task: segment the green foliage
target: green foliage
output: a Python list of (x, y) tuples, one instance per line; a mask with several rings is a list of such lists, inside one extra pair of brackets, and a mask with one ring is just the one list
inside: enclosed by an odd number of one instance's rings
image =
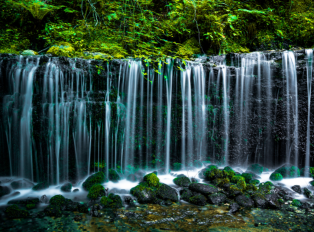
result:
[(152, 173), (145, 175), (143, 179), (146, 183), (147, 181), (148, 186), (153, 187), (157, 187), (159, 184), (159, 179), (156, 175), (155, 173)]
[(105, 195), (105, 190), (104, 186), (103, 186), (99, 184), (95, 184), (97, 185), (93, 185), (90, 189), (88, 194), (87, 197), (92, 200), (96, 200), (97, 198)]
[(255, 185), (259, 185), (260, 183), (260, 181), (256, 179), (251, 180), (249, 183)]
[(292, 201), (292, 205), (297, 207), (301, 207), (302, 205), (301, 201), (297, 199), (293, 199)]
[(242, 173), (241, 176), (244, 177), (245, 180), (248, 184), (253, 178), (253, 174), (249, 173)]

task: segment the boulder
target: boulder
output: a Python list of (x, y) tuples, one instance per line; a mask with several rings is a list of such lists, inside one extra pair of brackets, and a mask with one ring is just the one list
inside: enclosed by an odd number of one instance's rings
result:
[(176, 190), (167, 185), (162, 183), (159, 187), (156, 193), (158, 198), (165, 200), (169, 200), (173, 202), (177, 202), (178, 200), (178, 195)]
[(267, 199), (267, 204), (268, 208), (275, 209), (279, 209), (281, 206), (279, 202), (279, 196), (277, 194), (271, 193), (270, 194), (266, 194), (265, 197), (266, 201)]
[(79, 189), (74, 189), (73, 192), (79, 192)]
[(304, 189), (303, 187), (303, 194), (309, 199), (313, 199), (314, 198), (312, 193), (309, 189), (305, 187)]
[(298, 167), (290, 165), (291, 164), (287, 164), (275, 170), (274, 173), (279, 173), (281, 174), (283, 178), (291, 178), (300, 177), (300, 171)]
[(49, 201), (49, 204), (55, 206), (62, 207), (66, 205), (66, 201), (67, 202), (65, 197), (61, 195), (57, 195), (53, 196)]
[(272, 173), (269, 179), (273, 181), (280, 181), (284, 178), (283, 177), (280, 173), (273, 172), (275, 173)]
[(21, 55), (26, 56), (32, 56), (37, 55), (39, 54), (35, 51), (31, 50), (24, 50), (21, 54)]
[(8, 188), (10, 187), (4, 186), (0, 186), (0, 197), (5, 196), (3, 195), (7, 195), (12, 191)]
[(143, 183), (143, 182), (138, 185), (130, 190), (130, 193), (137, 198), (138, 202), (141, 203), (152, 203), (154, 202), (156, 198), (156, 193), (154, 188), (149, 187), (147, 183)]
[(260, 165), (256, 163), (253, 164), (252, 164), (248, 167), (247, 171), (249, 171), (259, 175), (262, 174), (263, 170), (264, 170), (263, 166)]
[(72, 186), (72, 184), (70, 183), (65, 183), (63, 186), (62, 184), (61, 191), (66, 192), (71, 192)]
[(88, 177), (83, 183), (83, 185), (82, 185), (85, 190), (89, 191), (93, 185), (98, 184), (102, 184), (106, 182), (108, 182), (108, 180), (104, 173), (101, 171), (99, 172), (98, 172)]
[(253, 174), (251, 173), (242, 173), (241, 176), (244, 177), (244, 178), (247, 184), (248, 183), (253, 179)]
[(24, 180), (19, 180), (11, 182), (11, 184), (10, 184), (12, 188), (12, 189), (16, 190), (17, 189), (29, 189), (35, 186), (34, 185), (32, 182), (31, 182), (27, 180), (23, 179)]
[(123, 207), (123, 205), (121, 197), (119, 195), (115, 195), (111, 193), (108, 197), (104, 196), (101, 199), (101, 204), (106, 208), (119, 208)]
[(255, 204), (256, 207), (259, 208), (266, 208), (267, 206), (267, 201), (263, 195), (261, 195), (257, 194), (253, 196), (253, 200)]
[(190, 190), (186, 188), (185, 188), (181, 190), (180, 191), (180, 197), (181, 199), (186, 201), (189, 202), (189, 198), (190, 198), (195, 195), (197, 194), (195, 193)]
[(29, 217), (29, 212), (25, 210), (21, 209), (16, 205), (10, 205), (12, 206), (8, 206), (5, 210), (5, 213), (8, 218), (13, 219), (25, 218)]
[(40, 203), (48, 204), (49, 200), (47, 196), (45, 195), (44, 195), (40, 197)]
[(109, 172), (109, 180), (113, 182), (118, 182), (121, 178), (117, 171), (113, 169), (110, 169)]
[(152, 173), (145, 175), (143, 179), (143, 181), (147, 183), (149, 185), (147, 186), (154, 187), (158, 187), (159, 183), (159, 179), (155, 173)]
[(292, 190), (300, 194), (302, 194), (302, 190), (300, 186), (301, 185), (295, 185), (291, 187)]
[(189, 178), (184, 175), (178, 175), (173, 181), (175, 184), (181, 187), (188, 187), (191, 182)]
[(87, 198), (91, 199), (92, 200), (96, 200), (100, 197), (105, 196), (106, 194), (104, 186), (103, 186), (100, 184), (95, 184), (97, 185), (93, 185), (89, 191), (89, 192), (87, 196)]
[(215, 193), (219, 192), (218, 191), (218, 190), (215, 186), (208, 184), (197, 183), (193, 183), (189, 185), (189, 189), (192, 191), (194, 191), (202, 194), (207, 195)]
[(208, 198), (209, 203), (216, 205), (218, 205), (224, 203), (226, 199), (226, 195), (222, 193), (216, 193), (209, 195)]
[(254, 206), (254, 202), (249, 196), (243, 195), (238, 195), (235, 199), (236, 203), (243, 207), (248, 208), (250, 208)]
[(48, 189), (49, 187), (49, 183), (47, 182), (41, 182), (37, 184), (32, 188), (32, 190), (36, 191), (45, 190), (43, 189)]
[(240, 208), (240, 206), (236, 203), (231, 203), (229, 206), (229, 212), (232, 213), (233, 213), (237, 212)]
[(197, 194), (195, 195), (191, 197), (190, 197), (188, 202), (192, 204), (202, 206), (206, 205), (206, 197), (201, 194)]
[(59, 207), (55, 205), (48, 205), (50, 206), (46, 207), (44, 211), (45, 215), (52, 217), (61, 217), (62, 215), (62, 213), (60, 207)]

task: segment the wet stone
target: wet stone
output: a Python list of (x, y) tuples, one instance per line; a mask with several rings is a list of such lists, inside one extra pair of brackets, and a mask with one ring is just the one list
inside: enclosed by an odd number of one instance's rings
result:
[(297, 193), (302, 194), (302, 191), (300, 185), (295, 185), (290, 188)]

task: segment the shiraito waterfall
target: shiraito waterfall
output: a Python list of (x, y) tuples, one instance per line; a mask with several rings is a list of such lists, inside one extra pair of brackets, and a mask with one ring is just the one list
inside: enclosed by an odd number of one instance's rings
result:
[[(8, 220), (2, 225), (6, 228), (16, 228), (50, 229), (40, 220), (61, 220), (63, 225), (70, 225), (74, 231), (84, 230), (85, 226), (92, 231), (102, 229), (107, 232), (114, 226), (123, 230), (137, 227), (137, 232), (149, 228), (179, 231), (193, 231), (194, 222), (205, 231), (208, 225), (213, 226), (226, 222), (236, 228), (248, 227), (283, 228), (285, 232), (292, 228), (296, 231), (311, 231), (313, 223), (314, 196), (313, 123), (314, 112), (312, 88), (313, 70), (313, 49), (303, 50), (254, 52), (246, 54), (230, 54), (219, 56), (202, 56), (190, 61), (169, 58), (162, 60), (127, 59), (106, 61), (36, 55), (28, 56), (0, 54), (0, 220), (22, 218), (22, 221)], [(293, 220), (283, 224), (274, 224), (273, 219), (291, 218), (293, 213)], [(57, 224), (52, 230), (73, 231)], [(35, 220), (33, 224), (24, 225), (23, 218)], [(246, 219), (254, 217), (254, 225)], [(299, 227), (291, 227), (301, 223)]]
[(201, 57), (193, 61), (186, 61), (167, 59), (163, 62), (151, 63), (133, 59), (102, 62), (94, 60), (67, 59), (42, 56), (35, 57), (1, 56), (1, 174), (7, 176), (19, 176), (35, 181), (49, 180), (49, 182), (57, 184), (74, 179), (81, 179), (93, 172), (103, 169), (108, 174), (109, 169), (129, 171), (135, 168), (147, 169), (152, 168), (161, 169), (166, 174), (171, 170), (189, 169), (201, 162), (212, 162), (224, 165), (247, 165), (251, 163), (259, 163), (270, 168), (286, 163), (291, 163), (297, 166), (309, 166), (313, 162), (310, 158), (311, 150), (311, 108), (311, 87), (313, 68), (313, 50), (308, 49), (303, 51), (274, 53), (270, 52), (259, 52), (212, 57)]

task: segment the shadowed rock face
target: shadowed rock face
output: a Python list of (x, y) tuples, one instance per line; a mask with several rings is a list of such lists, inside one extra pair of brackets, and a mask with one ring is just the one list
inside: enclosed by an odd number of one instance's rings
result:
[[(125, 174), (133, 180), (140, 179), (142, 175), (136, 175), (135, 167), (154, 163), (157, 169), (161, 168), (166, 159), (164, 148), (168, 146), (169, 166), (172, 170), (175, 163), (184, 163), (180, 167), (196, 164), (194, 160), (209, 160), (222, 161), (226, 156), (224, 146), (226, 125), (222, 98), (224, 91), (224, 79), (228, 81), (227, 93), (229, 142), (227, 158), (229, 163), (258, 163), (268, 166), (278, 166), (287, 161), (288, 147), (286, 136), (288, 124), (293, 135), (293, 121), (287, 121), (286, 94), (286, 79), (283, 75), (282, 52), (264, 52), (262, 56), (269, 61), (269, 68), (264, 63), (258, 68), (258, 58), (256, 54), (229, 54), (225, 56), (212, 56), (204, 59), (202, 64), (173, 60), (171, 74), (167, 65), (161, 66), (162, 75), (153, 71), (153, 65), (147, 65), (139, 60), (135, 60), (138, 69), (132, 69), (131, 61), (113, 60), (107, 63), (95, 60), (70, 59), (62, 57), (36, 56), (23, 57), (6, 54), (0, 55), (0, 140), (0, 176), (21, 175), (36, 182), (49, 181), (49, 185), (81, 179), (93, 172), (103, 170), (107, 176), (112, 167), (125, 169)], [(298, 165), (304, 164), (307, 118), (307, 87), (305, 51), (295, 51), (299, 118), (298, 136), (299, 140)], [(21, 125), (21, 115), (14, 119), (14, 109), (26, 110), (24, 100), (25, 90), (21, 80), (26, 79), (32, 61), (36, 67), (31, 90), (31, 125), (23, 127), (17, 126), (10, 127), (8, 119), (16, 120), (11, 125)], [(21, 144), (21, 130), (29, 130), (32, 129), (32, 147), (27, 149), (24, 163), (21, 157), (19, 147), (12, 144)], [(183, 95), (183, 74), (191, 75), (191, 84), (186, 83)], [(152, 156), (153, 151), (162, 147), (159, 158)], [(135, 73), (139, 74), (134, 80), (138, 85), (132, 85), (131, 76)], [(314, 115), (314, 98), (311, 102), (311, 115)], [(171, 95), (171, 114), (167, 114), (166, 109), (170, 109), (169, 96)], [(165, 140), (166, 128), (170, 131), (170, 137)], [(141, 73), (151, 73), (149, 77), (142, 78)], [(20, 93), (13, 83), (20, 83)], [(244, 74), (249, 82), (241, 83)], [(141, 139), (132, 140), (132, 135), (138, 135)], [(11, 130), (11, 140), (7, 138), (8, 130)], [(289, 161), (293, 164), (295, 160), (292, 154)], [(314, 144), (313, 132), (309, 141)], [(225, 71), (222, 67), (224, 61), (227, 66)], [(268, 74), (272, 76), (268, 84)], [(132, 132), (126, 131), (127, 125)], [(17, 97), (22, 101), (13, 101)], [(49, 131), (55, 131), (49, 137)], [(203, 105), (206, 112), (202, 114)], [(245, 60), (252, 63), (241, 63)], [(168, 87), (170, 76), (172, 81)], [(127, 132), (131, 136), (123, 136)], [(245, 106), (239, 103), (245, 101)], [(54, 150), (59, 148), (59, 154)], [(165, 109), (164, 113), (158, 109)], [(261, 75), (259, 80), (258, 69)], [(186, 136), (191, 132), (192, 136)]]

